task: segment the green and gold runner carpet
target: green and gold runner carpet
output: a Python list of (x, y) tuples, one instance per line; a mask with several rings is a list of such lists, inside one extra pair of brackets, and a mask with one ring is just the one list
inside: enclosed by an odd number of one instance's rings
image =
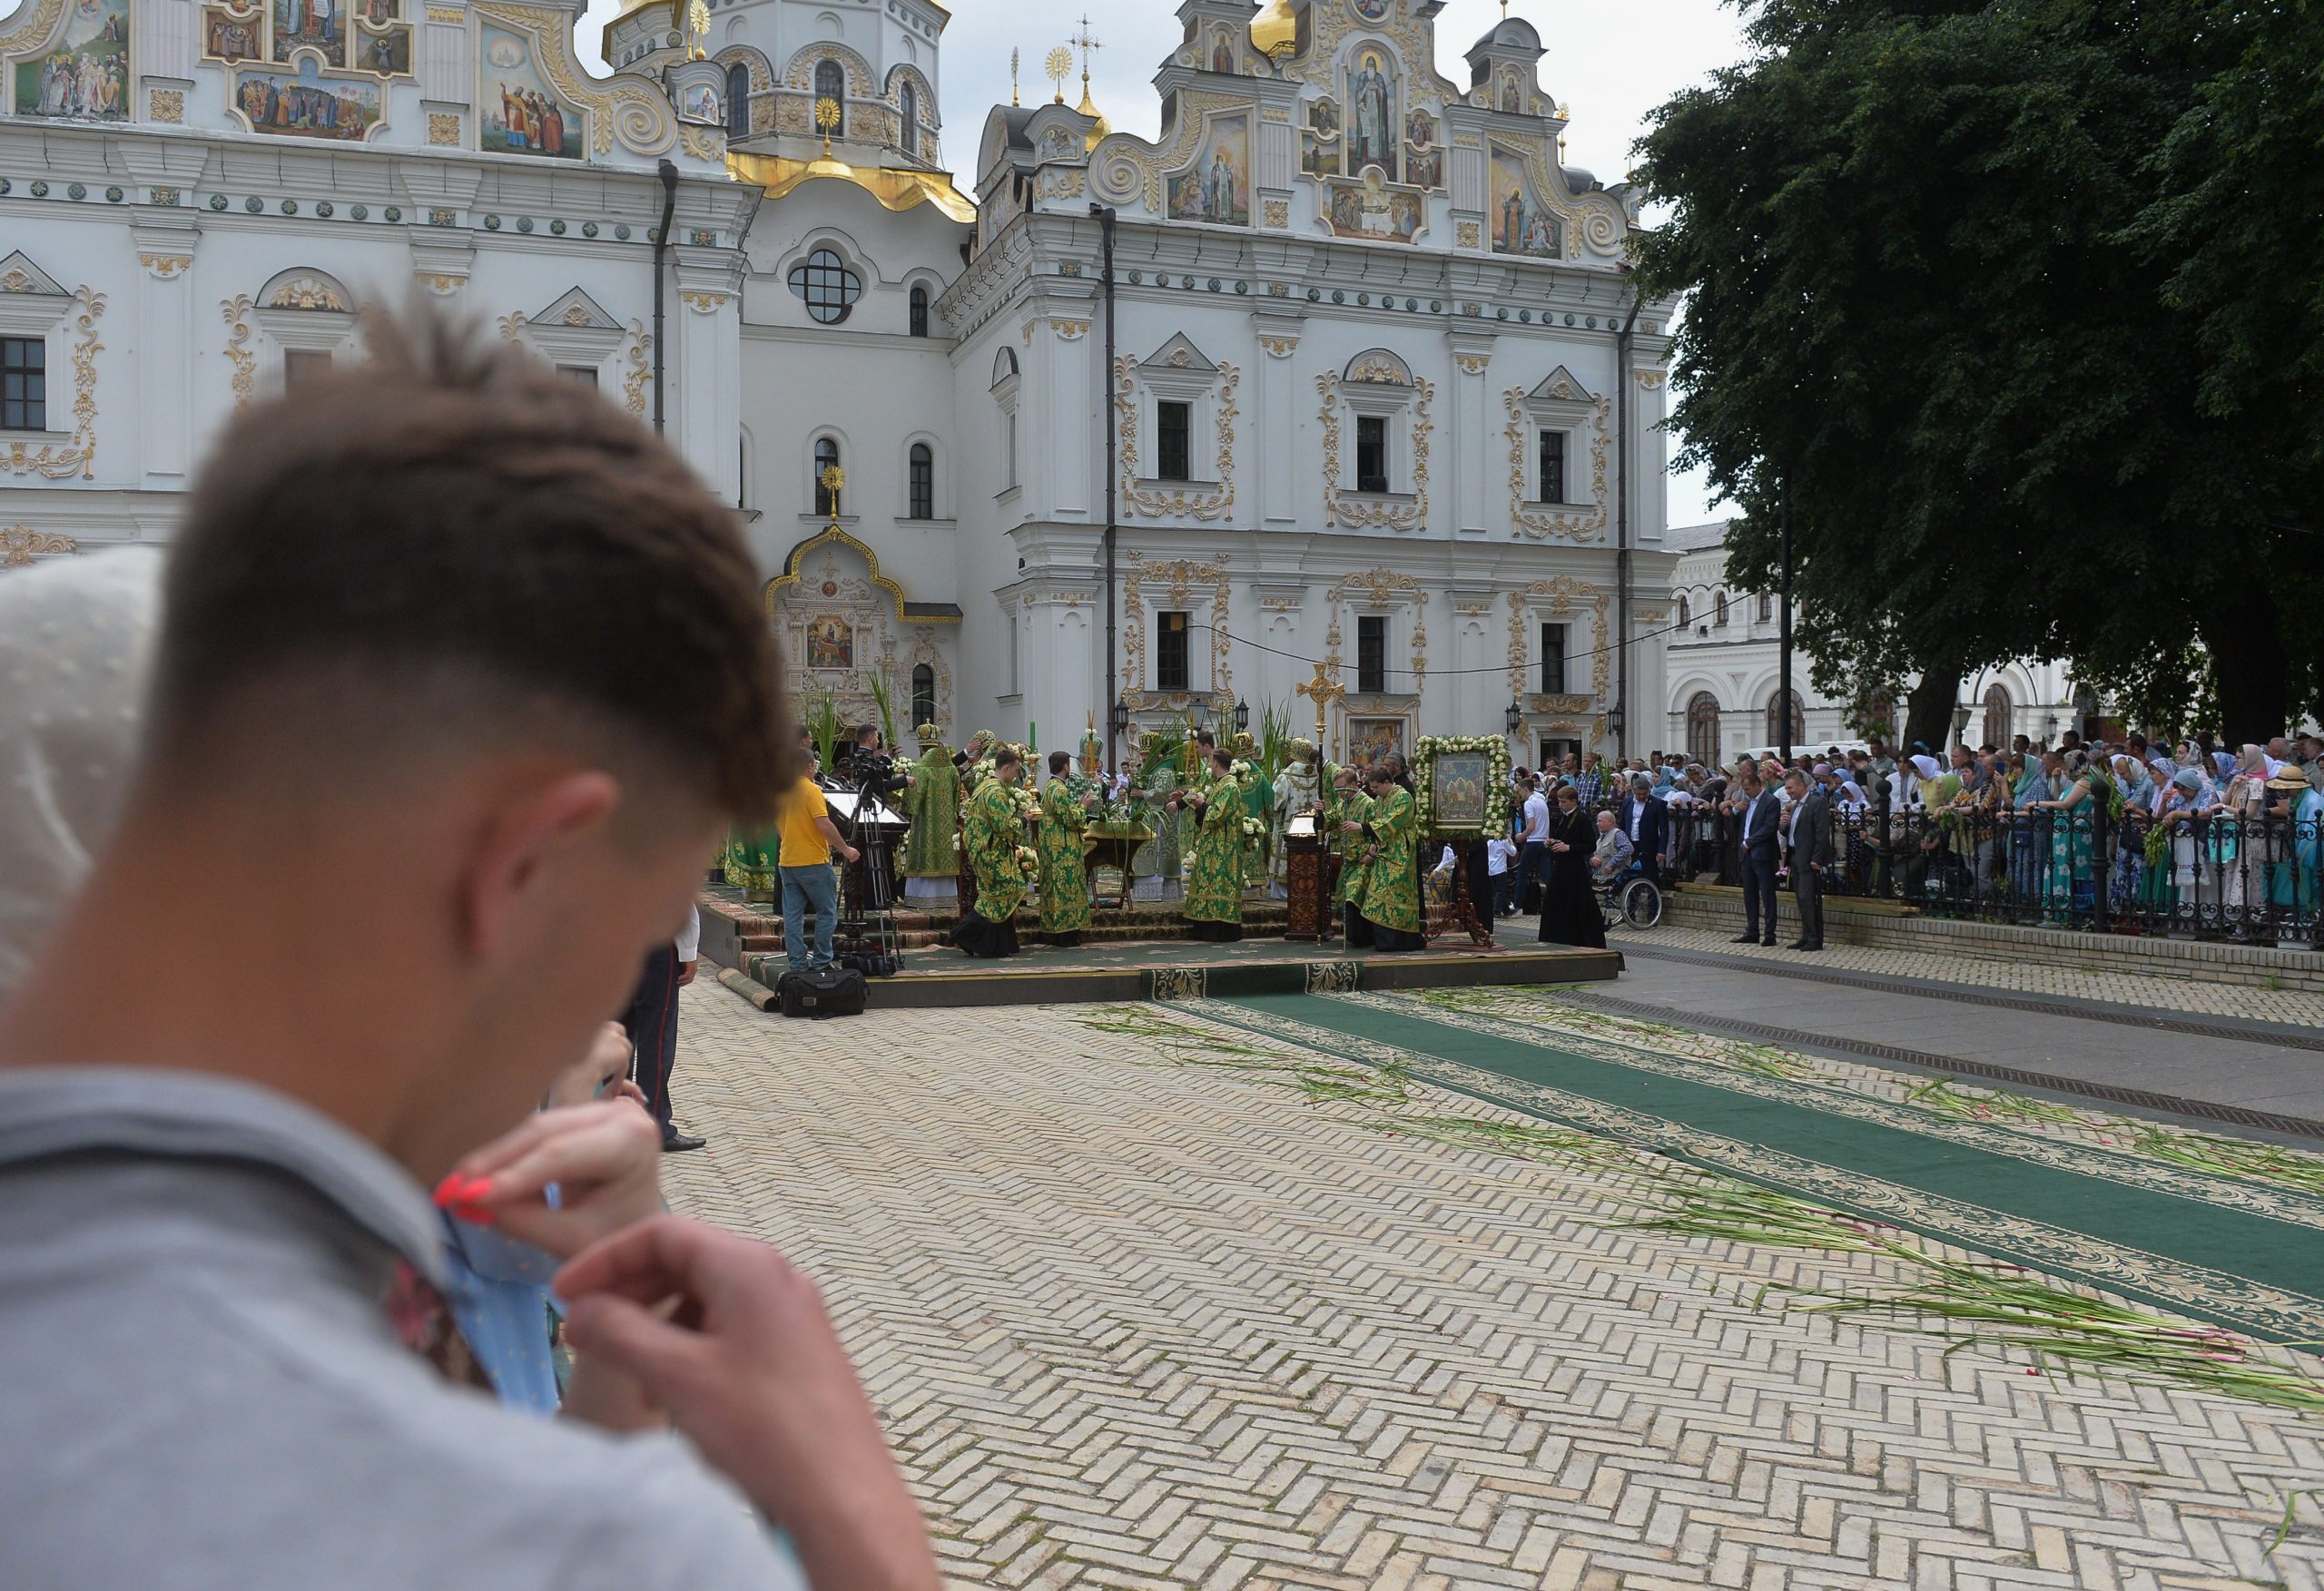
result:
[(2171, 1159), (2171, 1142), (2150, 1127), (2140, 1148), (2132, 1124), (2078, 1123), (2064, 1107), (2011, 1112), (1939, 1093), (1933, 1107), (1912, 1080), (1886, 1073), (1887, 1086), (1857, 1085), (1772, 1056), (1644, 1024), (1609, 1023), (1553, 1000), (1498, 990), (1472, 1003), (1452, 995), (1273, 995), (1177, 1002), (1169, 1008), (1366, 1066), (1400, 1066), (1423, 1081), (1988, 1255), (2284, 1344), (2324, 1341), (2324, 1161), (2274, 1154), (2291, 1170), (2230, 1175)]

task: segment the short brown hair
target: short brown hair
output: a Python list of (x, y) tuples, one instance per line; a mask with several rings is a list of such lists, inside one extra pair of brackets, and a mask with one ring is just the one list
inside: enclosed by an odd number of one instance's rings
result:
[(758, 575), (736, 518), (660, 437), (599, 396), (512, 349), (489, 347), (440, 315), (419, 311), (373, 320), (370, 363), (301, 385), (297, 396), (255, 405), (226, 428), (201, 474), (169, 566), (152, 724), (157, 758), (197, 760), (203, 735), (257, 687), (314, 684), (330, 708), (484, 735), (569, 741), (743, 820), (763, 820), (796, 774), (775, 641), (760, 604)]

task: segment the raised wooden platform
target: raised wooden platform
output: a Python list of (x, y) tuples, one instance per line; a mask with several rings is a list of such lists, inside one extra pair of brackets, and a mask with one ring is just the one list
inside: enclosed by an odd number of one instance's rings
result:
[[(1100, 939), (1095, 930), (1079, 948), (1061, 951), (1039, 946), (1032, 918), (1019, 918), (1025, 952), (1006, 961), (977, 961), (941, 943), (907, 947), (899, 977), (872, 980), (872, 1004), (884, 1009), (1143, 1000), (1215, 996), (1500, 985), (1567, 984), (1613, 980), (1623, 967), (1619, 952), (1537, 947), (1478, 950), (1459, 934), (1443, 937), (1433, 950), (1399, 954), (1350, 953), (1339, 942), (1294, 943), (1282, 938), (1282, 903), (1250, 903), (1246, 916), (1261, 919), (1239, 944), (1222, 945), (1187, 939), (1173, 911), (1099, 912)], [(780, 948), (780, 921), (726, 890), (713, 889), (703, 892), (703, 955), (722, 968), (720, 981), (764, 1008), (786, 963)], [(913, 919), (912, 935), (940, 938), (937, 919), (900, 913)]]

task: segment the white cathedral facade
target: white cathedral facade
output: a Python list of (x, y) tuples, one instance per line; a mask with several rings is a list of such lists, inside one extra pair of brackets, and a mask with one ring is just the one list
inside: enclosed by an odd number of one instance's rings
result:
[(1159, 141), (1112, 133), (1090, 103), (995, 107), (978, 136), (971, 197), (949, 174), (936, 107), (944, 8), (930, 0), (710, 0), (707, 32), (668, 0), (638, 0), (605, 29), (605, 78), (574, 54), (577, 5), (471, 0), (25, 0), (0, 36), (0, 563), (169, 536), (192, 472), (223, 416), (329, 362), (359, 362), (364, 306), (432, 294), (654, 424), (743, 513), (798, 687), (867, 713), (873, 675), (955, 741), (980, 726), (1068, 746), (1088, 719), (1136, 728), (1274, 703), (1312, 733), (1320, 684), (1329, 751), (1356, 758), (1429, 734), (1511, 734), (1520, 761), (1571, 747), (1641, 752), (1661, 743), (1674, 554), (1664, 548), (1666, 303), (1640, 302), (1627, 282), (1628, 201), (1558, 158), (1563, 113), (1540, 83), (1541, 40), (1526, 22), (1504, 19), (1466, 53), (1462, 83), (1439, 74), (1432, 0), (1184, 0), (1182, 44), (1158, 67)]

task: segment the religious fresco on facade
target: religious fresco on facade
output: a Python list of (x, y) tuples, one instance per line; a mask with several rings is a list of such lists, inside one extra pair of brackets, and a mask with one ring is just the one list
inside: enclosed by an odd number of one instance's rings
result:
[(1389, 12), (1391, 0), (1350, 0), (1350, 9), (1358, 19), (1369, 23), (1378, 23), (1385, 20)]
[(62, 34), (45, 52), (19, 59), (15, 65), (15, 103), (18, 114), (118, 122), (129, 120), (130, 39), (131, 17), (129, 0), (72, 0)]
[(1347, 124), (1344, 141), (1348, 172), (1359, 176), (1367, 166), (1379, 166), (1386, 182), (1398, 181), (1400, 133), (1393, 68), (1384, 50), (1374, 48), (1361, 49), (1349, 66), (1346, 83)]
[(695, 83), (689, 85), (680, 93), (680, 115), (686, 120), (707, 124), (718, 124), (724, 121), (717, 93), (708, 84)]
[(318, 51), (324, 65), (336, 68), (346, 67), (346, 15), (340, 0), (272, 0), (272, 28), (271, 59), (278, 64), (289, 64), (298, 51)]
[(237, 13), (229, 9), (210, 6), (202, 12), (203, 55), (229, 63), (259, 59), (262, 53), (262, 19), (255, 13)]
[(1239, 72), (1239, 60), (1235, 40), (1235, 30), (1221, 25), (1211, 32), (1208, 56), (1208, 70), (1216, 74), (1235, 74)]
[(480, 34), (481, 66), (478, 85), (481, 120), (480, 146), (485, 152), (571, 159), (581, 159), (585, 149), (583, 112), (562, 102), (547, 79), (530, 37), (484, 23)]
[(358, 0), (358, 17), (367, 25), (379, 27), (402, 20), (400, 0)]
[(1334, 233), (1340, 237), (1410, 244), (1421, 226), (1424, 212), (1418, 194), (1388, 189), (1377, 166), (1366, 169), (1361, 182), (1334, 182), (1328, 184), (1330, 195), (1329, 216)]
[(1560, 219), (1530, 197), (1522, 158), (1496, 145), (1492, 152), (1490, 200), (1492, 252), (1560, 259), (1564, 255), (1563, 230)]
[(1307, 121), (1301, 133), (1301, 170), (1311, 177), (1339, 175), (1339, 146), (1341, 125), (1338, 103), (1326, 95), (1312, 101), (1307, 107)]
[(375, 33), (367, 28), (359, 28), (356, 34), (355, 66), (387, 76), (411, 75), (412, 28), (408, 24)]
[(1521, 78), (1514, 68), (1504, 68), (1499, 76), (1495, 103), (1496, 110), (1510, 113), (1521, 113), (1524, 108), (1524, 96)]
[(1402, 718), (1351, 718), (1346, 721), (1345, 741), (1348, 763), (1358, 768), (1367, 767), (1392, 754), (1403, 754), (1405, 722)]
[(1246, 226), (1250, 221), (1250, 142), (1248, 116), (1237, 114), (1212, 118), (1190, 170), (1170, 176), (1167, 186), (1168, 216), (1172, 219)]
[(807, 667), (813, 670), (849, 670), (854, 667), (854, 629), (844, 618), (826, 614), (809, 620), (806, 628)]
[(1408, 113), (1405, 121), (1406, 153), (1406, 180), (1413, 186), (1427, 189), (1443, 188), (1443, 153), (1434, 117), (1427, 111), (1415, 108)]
[(301, 62), (296, 74), (268, 69), (242, 69), (234, 75), (233, 105), (253, 132), (266, 134), (353, 142), (362, 142), (383, 118), (382, 92), (378, 83), (363, 81), (323, 78), (312, 57)]

